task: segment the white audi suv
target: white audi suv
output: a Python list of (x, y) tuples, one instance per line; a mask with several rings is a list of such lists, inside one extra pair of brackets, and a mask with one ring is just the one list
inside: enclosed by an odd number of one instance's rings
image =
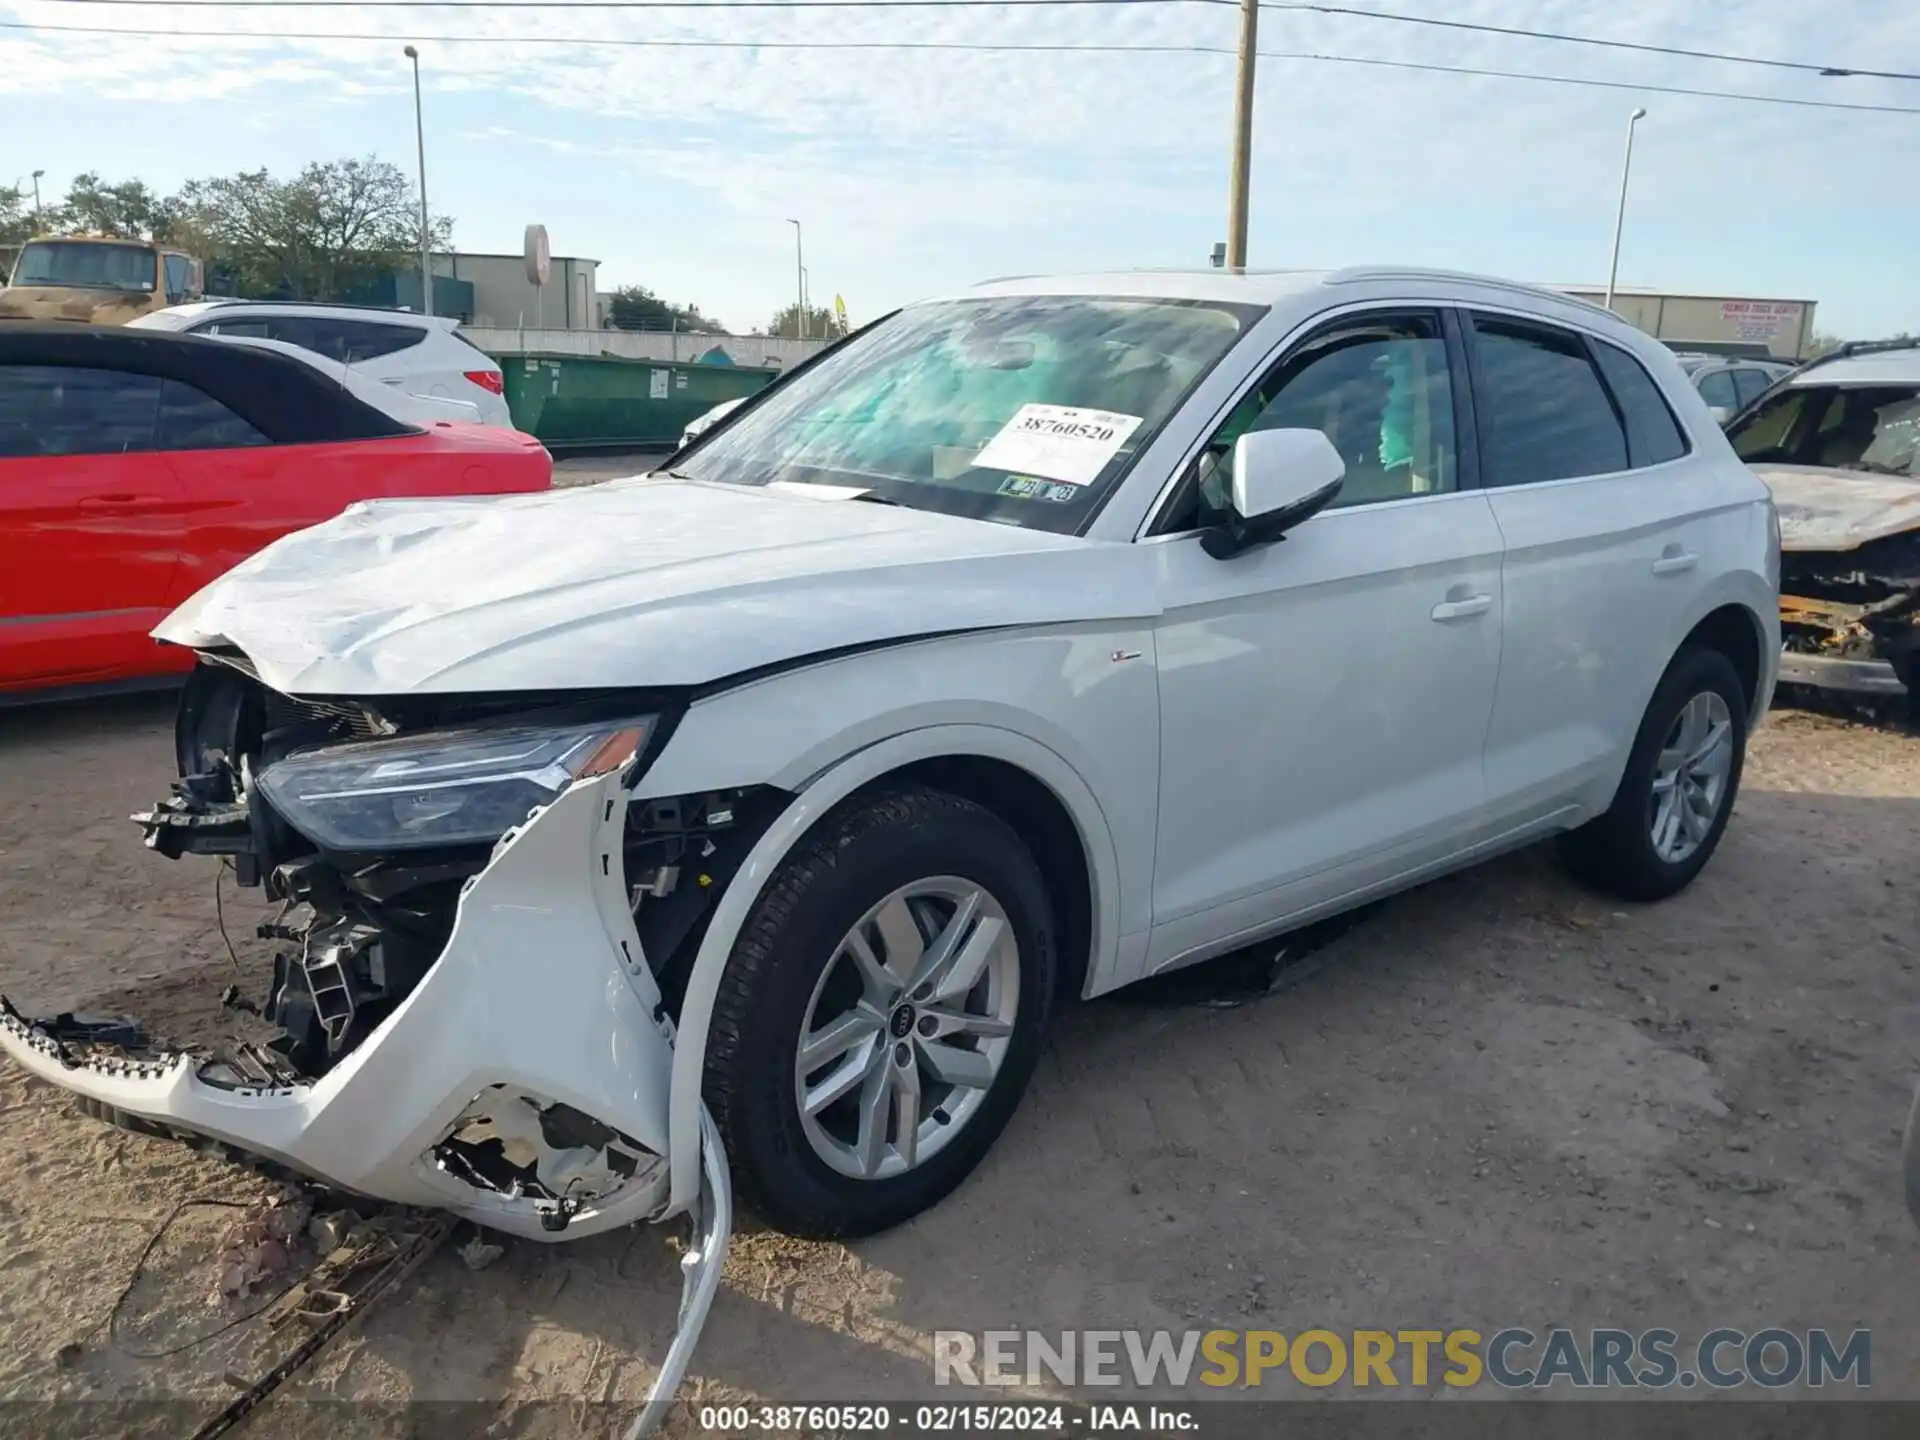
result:
[(900, 1222), (949, 1193), (986, 1154), (1022, 1097), (1060, 1005), (1184, 967), (1549, 836), (1588, 881), (1639, 902), (1675, 895), (1707, 865), (1732, 815), (1748, 733), (1767, 708), (1780, 655), (1777, 522), (1767, 487), (1740, 462), (1671, 353), (1606, 311), (1552, 292), (1467, 275), (1378, 267), (1319, 274), (1137, 273), (1004, 280), (906, 307), (785, 378), (654, 475), (525, 497), (376, 501), (275, 543), (188, 601), (155, 633), (201, 655), (179, 716), (179, 781), (140, 823), (156, 851), (218, 855), (289, 908), (264, 1009), (280, 1039), (225, 1050), (0, 1008), (0, 1043), (18, 1063), (121, 1120), (219, 1141), (361, 1192), (552, 1240), (688, 1213), (696, 1222), (681, 1340), (661, 1373), (669, 1393), (717, 1281), (732, 1181), (766, 1220), (799, 1235), (854, 1236)]

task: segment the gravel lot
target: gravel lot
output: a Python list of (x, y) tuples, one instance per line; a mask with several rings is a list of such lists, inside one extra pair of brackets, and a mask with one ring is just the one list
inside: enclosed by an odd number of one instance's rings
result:
[[(1232, 1009), (1116, 996), (1067, 1014), (1020, 1114), (982, 1170), (947, 1203), (900, 1230), (850, 1247), (796, 1243), (744, 1222), (689, 1385), (697, 1398), (840, 1399), (929, 1395), (930, 1332), (940, 1328), (1237, 1327), (1667, 1326), (1692, 1339), (1713, 1326), (1872, 1327), (1874, 1394), (1919, 1399), (1917, 1241), (1898, 1194), (1898, 1133), (1916, 1070), (1920, 738), (1788, 711), (1759, 734), (1728, 840), (1695, 889), (1660, 907), (1619, 907), (1579, 891), (1537, 850), (1393, 900), (1321, 953), (1332, 963), (1291, 990)], [(229, 1397), (221, 1372), (258, 1370), (258, 1325), (158, 1361), (125, 1354), (182, 1344), (223, 1319), (207, 1300), (222, 1212), (192, 1209), (164, 1236), (128, 1297), (117, 1347), (105, 1323), (151, 1232), (182, 1197), (257, 1195), (264, 1183), (179, 1147), (102, 1127), (0, 1061), (0, 1398)], [(27, 1009), (91, 1002), (173, 1023), (208, 1014), (221, 987), (262, 967), (251, 892), (224, 892), (233, 961), (215, 924), (213, 866), (146, 853), (125, 816), (166, 789), (171, 701), (152, 698), (0, 714), (0, 986)], [(525, 1401), (638, 1399), (673, 1328), (678, 1272), (661, 1233), (644, 1231), (550, 1249), (520, 1243), (478, 1274), (445, 1252), (294, 1384), (305, 1397), (477, 1400), (514, 1414)], [(492, 1433), (574, 1433), (501, 1422)]]
[(644, 473), (665, 459), (668, 451), (642, 451), (605, 455), (592, 455), (564, 458), (556, 462), (554, 472), (555, 485), (564, 489)]

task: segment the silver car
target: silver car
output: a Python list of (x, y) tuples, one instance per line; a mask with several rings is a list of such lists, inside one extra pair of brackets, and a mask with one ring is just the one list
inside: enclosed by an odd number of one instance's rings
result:
[(1715, 420), (1723, 426), (1768, 388), (1791, 372), (1792, 366), (1781, 362), (1700, 354), (1680, 354), (1677, 358), (1706, 403)]

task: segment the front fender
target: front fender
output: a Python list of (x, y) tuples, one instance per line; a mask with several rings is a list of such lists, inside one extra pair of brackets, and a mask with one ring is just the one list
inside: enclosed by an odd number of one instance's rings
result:
[(1120, 869), (1111, 830), (1101, 806), (1084, 778), (1053, 750), (1020, 733), (989, 725), (935, 725), (875, 741), (817, 774), (760, 837), (717, 904), (694, 959), (676, 1028), (670, 1083), (668, 1125), (671, 1209), (693, 1205), (699, 1192), (702, 1095), (706, 1042), (720, 981), (738, 935), (758, 897), (787, 854), (821, 817), (863, 785), (915, 762), (939, 757), (976, 756), (1015, 764), (1049, 786), (1073, 816), (1090, 859), (1093, 900), (1091, 976), (1112, 969), (1119, 944)]

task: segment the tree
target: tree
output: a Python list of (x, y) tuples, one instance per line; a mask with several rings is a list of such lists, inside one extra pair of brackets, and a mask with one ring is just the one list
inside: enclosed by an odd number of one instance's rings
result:
[(104, 184), (96, 172), (85, 172), (74, 177), (58, 216), (59, 228), (122, 238), (166, 240), (170, 217), (169, 204), (136, 178), (113, 185)]
[[(806, 337), (815, 339), (826, 338), (837, 338), (844, 333), (831, 310), (809, 306), (807, 312)], [(784, 338), (800, 338), (798, 319), (801, 306), (796, 302), (776, 312), (768, 327), (768, 334)]]
[(686, 333), (723, 335), (729, 333), (720, 322), (701, 315), (697, 304), (677, 307), (662, 299), (645, 286), (629, 285), (615, 291), (610, 305), (609, 320), (611, 328), (642, 331), (675, 331)]
[[(419, 249), (417, 196), (407, 175), (389, 163), (372, 158), (310, 163), (290, 180), (277, 180), (264, 170), (189, 182), (164, 208), (170, 239), (197, 246), (210, 264), (226, 270), (242, 293), (319, 300), (335, 299), (406, 265)], [(431, 223), (430, 244), (443, 249), (451, 242), (452, 220), (437, 216)]]
[(36, 221), (31, 200), (31, 193), (24, 186), (0, 187), (0, 247), (15, 249), (36, 233)]

